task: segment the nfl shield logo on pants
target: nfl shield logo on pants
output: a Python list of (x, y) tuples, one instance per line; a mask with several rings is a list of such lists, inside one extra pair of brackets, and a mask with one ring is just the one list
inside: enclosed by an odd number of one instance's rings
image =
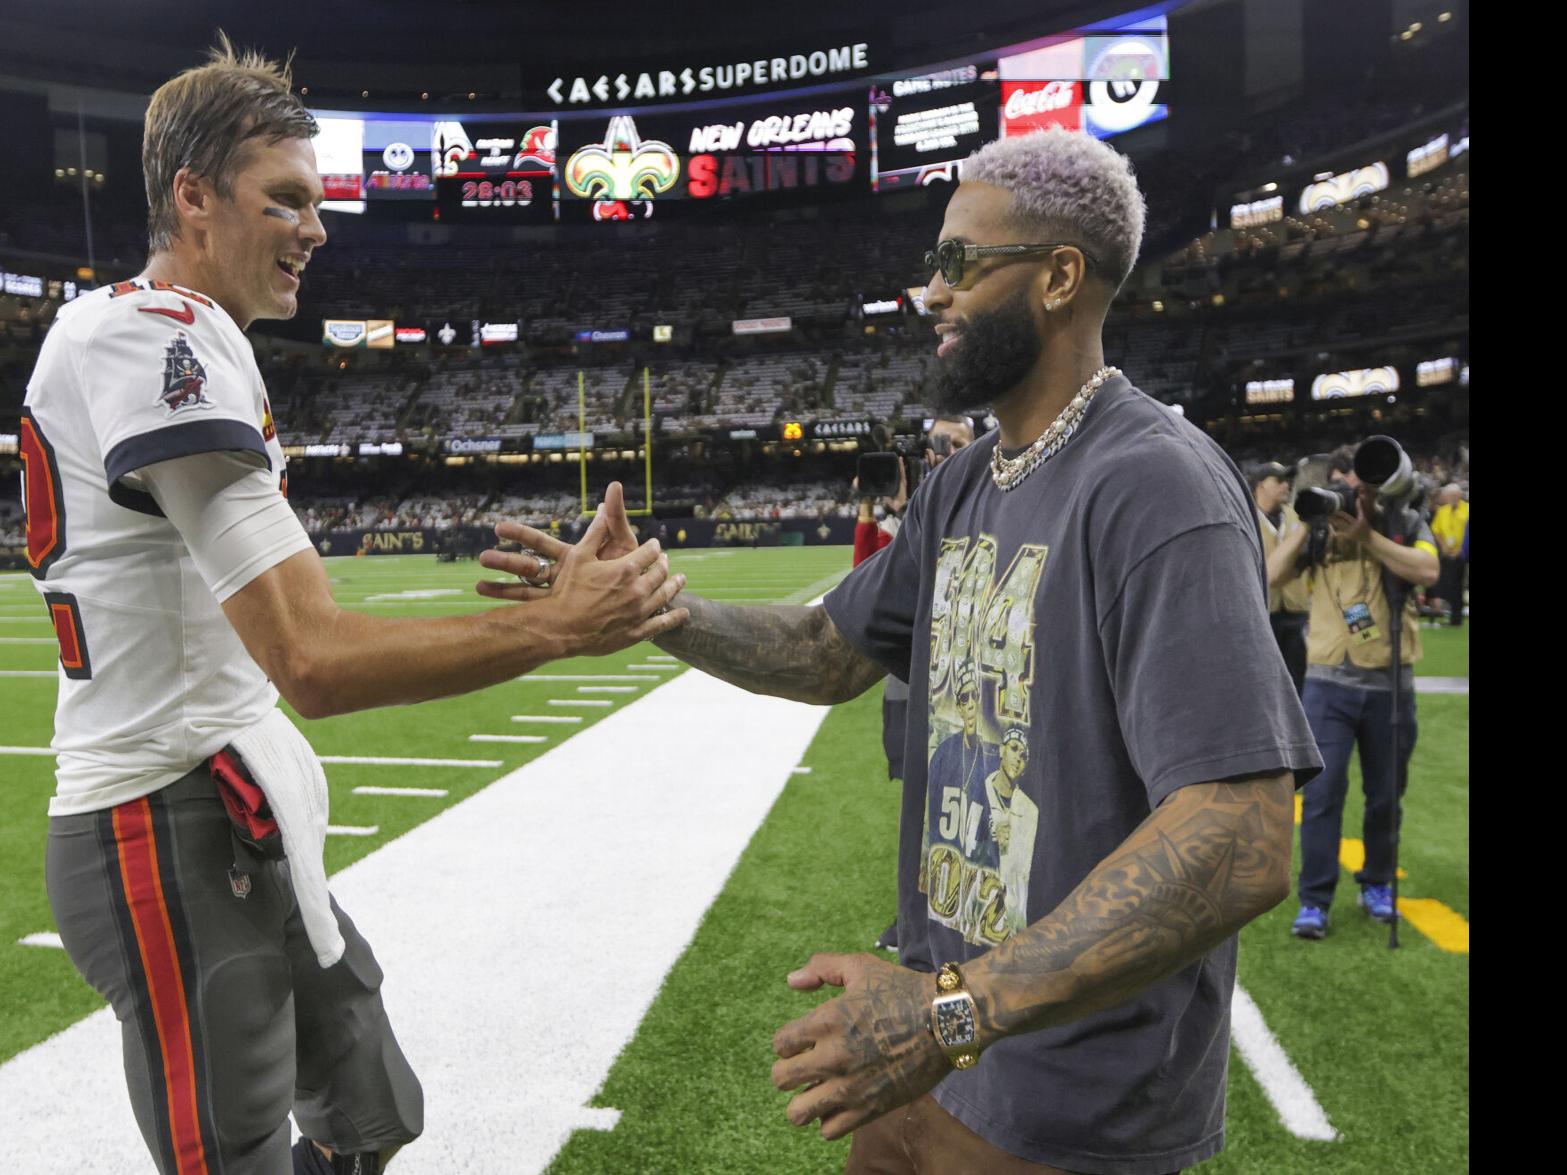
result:
[(235, 868), (230, 868), (228, 875), (232, 891), (235, 897), (241, 899), (247, 898), (252, 888), (252, 881), (250, 875)]

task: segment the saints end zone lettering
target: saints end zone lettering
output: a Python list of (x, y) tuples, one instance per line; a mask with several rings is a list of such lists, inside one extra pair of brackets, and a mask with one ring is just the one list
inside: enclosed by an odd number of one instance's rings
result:
[(424, 549), (425, 541), (424, 534), (419, 531), (405, 532), (383, 531), (365, 532), (361, 540), (361, 549), (366, 552), (420, 552)]

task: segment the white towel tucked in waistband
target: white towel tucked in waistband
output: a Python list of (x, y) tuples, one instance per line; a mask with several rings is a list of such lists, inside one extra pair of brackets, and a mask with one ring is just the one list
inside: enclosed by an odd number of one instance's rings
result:
[(280, 830), (293, 887), (306, 931), (322, 968), (330, 967), (343, 956), (345, 944), (331, 907), (323, 858), (329, 803), (327, 782), (320, 762), (306, 738), (280, 710), (275, 707), (264, 719), (233, 739), (232, 744), (265, 796)]

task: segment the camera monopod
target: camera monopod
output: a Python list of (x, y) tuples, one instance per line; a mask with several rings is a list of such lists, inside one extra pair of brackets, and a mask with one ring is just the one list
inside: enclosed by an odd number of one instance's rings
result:
[(1398, 926), (1400, 918), (1398, 907), (1398, 867), (1401, 832), (1402, 798), (1406, 790), (1407, 764), (1401, 752), (1402, 702), (1402, 681), (1401, 648), (1404, 611), (1411, 585), (1390, 572), (1383, 572), (1384, 591), (1389, 603), (1391, 651), (1391, 717), (1389, 725), (1394, 767), (1391, 780), (1393, 791), (1389, 833), (1391, 849), (1391, 894), (1393, 915), (1389, 923), (1389, 949), (1398, 949)]

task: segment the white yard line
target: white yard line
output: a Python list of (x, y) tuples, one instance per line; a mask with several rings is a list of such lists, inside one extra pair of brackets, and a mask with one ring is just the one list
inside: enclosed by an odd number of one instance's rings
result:
[(1272, 1104), (1285, 1128), (1295, 1137), (1317, 1141), (1336, 1141), (1340, 1136), (1329, 1122), (1312, 1090), (1266, 1025), (1259, 1008), (1246, 991), (1237, 982), (1232, 999), (1231, 1040)]
[[(397, 1159), (401, 1175), (475, 1171), (538, 1175), (576, 1129), (613, 1129), (620, 1112), (589, 1106), (746, 846), (803, 757), (827, 710), (749, 694), (695, 671), (680, 676), (371, 853), (332, 878), (332, 891), (372, 943), (386, 976), (382, 992), (401, 1044), (424, 1083), (427, 1131)], [(16, 1171), (79, 1169), (115, 1173), (145, 1170), (149, 1164), (124, 1090), (119, 1025), (105, 1008), (0, 1065), (0, 1104), (6, 1108), (0, 1167)], [(551, 988), (548, 1017), (520, 1017), (517, 981), (542, 959), (572, 982)], [(626, 772), (621, 748), (640, 746), (637, 772)], [(561, 933), (561, 916), (595, 932)], [(614, 937), (613, 960), (606, 961), (605, 934)]]
[(374, 825), (368, 826), (359, 826), (337, 825), (328, 824), (326, 828), (326, 835), (333, 836), (369, 837), (376, 835), (379, 831), (379, 826)]
[(570, 707), (610, 707), (613, 703), (606, 699), (549, 699), (546, 704), (551, 706)]
[(680, 666), (662, 663), (656, 664), (634, 664), (626, 666), (629, 669), (638, 670), (674, 671)]
[(63, 949), (63, 943), (59, 934), (52, 932), (39, 932), (25, 935), (18, 940), (18, 945), (32, 947)]
[(322, 755), (318, 758), (324, 764), (345, 764), (434, 767), (498, 767), (503, 764), (500, 760), (425, 758), (415, 757), (332, 756)]
[(583, 721), (581, 716), (561, 715), (511, 715), (510, 721), (520, 723), (555, 724), (579, 724)]
[(624, 694), (637, 692), (639, 687), (633, 686), (605, 685), (583, 685), (575, 687), (577, 693), (611, 693)]
[(512, 735), (479, 733), (468, 736), (470, 742), (480, 742), (530, 744), (540, 744), (548, 741), (548, 737), (540, 735)]
[(352, 793), (356, 795), (384, 796), (431, 797), (437, 798), (449, 795), (448, 789), (434, 788), (377, 786), (359, 786), (352, 789)]
[(557, 683), (592, 682), (659, 682), (664, 679), (651, 674), (566, 674), (562, 675), (528, 674), (512, 680), (519, 682)]
[(649, 654), (645, 659), (649, 661), (660, 662), (678, 662), (678, 658), (672, 655), (662, 654)]

